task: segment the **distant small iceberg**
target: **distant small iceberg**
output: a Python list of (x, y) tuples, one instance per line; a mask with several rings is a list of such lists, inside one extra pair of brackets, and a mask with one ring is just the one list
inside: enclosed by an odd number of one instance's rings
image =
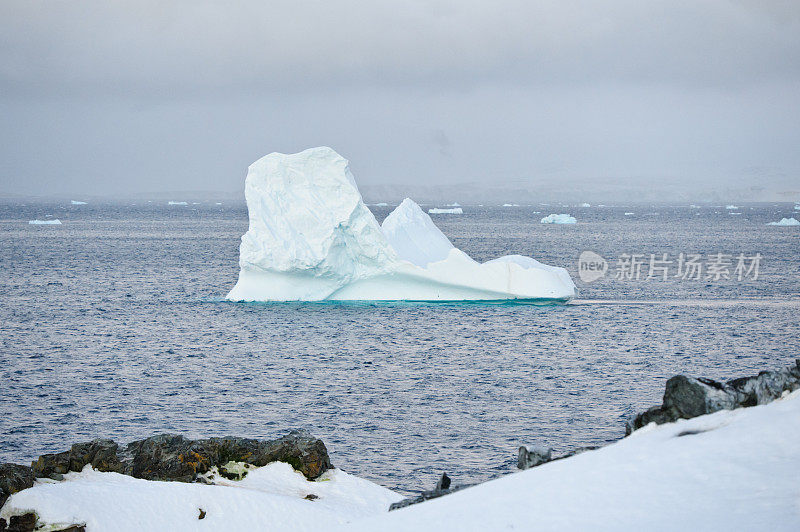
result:
[(577, 219), (568, 214), (551, 214), (541, 219), (540, 223), (547, 224), (577, 224)]
[(800, 204), (795, 204), (794, 206), (794, 210), (796, 210), (800, 211)]
[(505, 207), (519, 207), (519, 204), (516, 204), (506, 203), (501, 206)]
[(794, 218), (783, 218), (777, 222), (770, 222), (766, 225), (777, 226), (800, 226), (800, 221)]
[(447, 204), (446, 207), (461, 207), (461, 205), (457, 202), (453, 202), (455, 203)]
[(388, 205), (388, 203), (384, 202), (381, 202), (373, 204), (373, 206), (378, 207), (387, 207)]
[(463, 214), (462, 208), (458, 207), (454, 208), (434, 208), (428, 209), (428, 214)]
[(60, 220), (58, 219), (46, 220), (42, 220), (37, 219), (33, 220), (30, 220), (28, 223), (31, 225), (60, 225), (62, 224)]
[(188, 202), (182, 201), (170, 201), (169, 200), (168, 205), (177, 205), (184, 206), (188, 205)]
[(86, 205), (87, 203), (87, 202), (72, 200), (71, 201), (71, 205)]
[(627, 216), (631, 216), (636, 214), (633, 212), (625, 212), (624, 215)]
[(728, 210), (735, 210), (739, 209), (739, 207), (735, 205), (726, 205), (725, 209), (726, 208)]
[(580, 206), (584, 208), (586, 208), (591, 207), (591, 204), (587, 203), (582, 203)]

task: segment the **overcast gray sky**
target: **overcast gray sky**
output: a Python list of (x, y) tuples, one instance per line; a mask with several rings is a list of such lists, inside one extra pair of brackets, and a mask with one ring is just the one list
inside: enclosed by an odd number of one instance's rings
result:
[(532, 188), (548, 183), (570, 188), (600, 181), (631, 189), (665, 185), (682, 187), (762, 185), (800, 190), (800, 3), (796, 0), (718, 0), (506, 1), (432, 0), (424, 2), (302, 1), (203, 2), (199, 1), (3, 0), (0, 4), (0, 192), (4, 194), (117, 194), (177, 190), (240, 190), (248, 163), (271, 151), (294, 152), (314, 145), (329, 145), (349, 159), (358, 183), (521, 183)]

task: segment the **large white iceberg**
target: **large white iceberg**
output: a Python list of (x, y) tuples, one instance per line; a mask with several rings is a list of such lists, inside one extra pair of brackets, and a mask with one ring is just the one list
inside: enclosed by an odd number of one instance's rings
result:
[(783, 218), (777, 222), (770, 222), (766, 225), (779, 226), (800, 226), (800, 221), (794, 218)]
[(405, 300), (428, 301), (524, 299), (550, 301), (566, 301), (575, 296), (575, 286), (565, 269), (543, 265), (530, 258), (518, 256), (503, 257), (480, 264), (454, 247), (416, 203), (407, 199), (388, 216), (381, 227), (361, 198), (347, 161), (330, 148), (320, 147), (293, 154), (271, 153), (249, 166), (245, 187), (249, 215), (249, 228), (241, 242), (239, 280), (226, 298), (236, 301)]

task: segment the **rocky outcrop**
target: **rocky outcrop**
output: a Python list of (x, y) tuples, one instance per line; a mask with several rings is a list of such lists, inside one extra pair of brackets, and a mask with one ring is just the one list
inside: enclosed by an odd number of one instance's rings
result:
[(213, 466), (219, 467), (229, 462), (242, 462), (256, 466), (262, 466), (275, 461), (287, 462), (310, 479), (316, 478), (332, 467), (325, 445), (322, 441), (305, 432), (295, 431), (279, 439), (267, 441), (232, 437), (189, 440), (177, 435), (161, 435), (130, 443), (124, 451), (125, 458), (122, 472), (138, 478), (153, 480), (167, 480), (192, 481), (197, 474), (205, 473)]
[(723, 383), (705, 378), (693, 378), (680, 375), (672, 377), (667, 381), (662, 405), (653, 407), (638, 415), (626, 424), (626, 435), (653, 422), (657, 424), (673, 422), (679, 419), (688, 419), (722, 410), (753, 406), (768, 403), (778, 398), (785, 392), (790, 392), (800, 388), (800, 360), (796, 360), (794, 365), (777, 371), (763, 371), (756, 376), (734, 379)]
[(73, 445), (69, 451), (41, 456), (32, 464), (33, 476), (60, 479), (61, 475), (71, 471), (80, 471), (89, 463), (95, 470), (122, 473), (141, 479), (192, 482), (201, 474), (216, 466), (221, 467), (230, 462), (240, 462), (260, 466), (276, 461), (287, 462), (309, 479), (316, 478), (332, 467), (326, 447), (322, 441), (303, 431), (294, 431), (276, 440), (265, 440), (231, 437), (191, 440), (175, 434), (164, 434), (132, 442), (122, 449), (113, 440), (101, 439)]
[(408, 498), (390, 505), (389, 510), (390, 511), (402, 508), (446, 495), (465, 488), (472, 485), (463, 485), (455, 486), (451, 485), (451, 478), (444, 472), (433, 490), (423, 491), (417, 496)]
[(26, 466), (9, 463), (0, 464), (0, 509), (10, 495), (27, 488), (32, 487), (34, 480), (34, 475), (32, 469)]

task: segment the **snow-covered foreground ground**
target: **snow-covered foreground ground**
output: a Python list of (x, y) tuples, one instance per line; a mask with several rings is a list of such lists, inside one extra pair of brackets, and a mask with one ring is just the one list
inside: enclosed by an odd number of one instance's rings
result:
[[(241, 481), (218, 481), (219, 485), (208, 485), (193, 483), (147, 481), (115, 473), (96, 472), (89, 466), (79, 473), (66, 474), (64, 481), (40, 483), (11, 497), (4, 507), (0, 518), (23, 511), (36, 511), (40, 520), (46, 523), (86, 523), (87, 532), (112, 531), (192, 531), (197, 530), (220, 531), (288, 531), (323, 530), (361, 518), (386, 511), (391, 503), (403, 497), (382, 487), (339, 470), (330, 470), (314, 481), (310, 481), (286, 463), (273, 463), (264, 467), (254, 469)], [(201, 509), (206, 514), (199, 520)], [(317, 499), (305, 499), (314, 494)]]
[(251, 471), (243, 480), (211, 485), (148, 481), (89, 469), (67, 475), (64, 482), (44, 482), (11, 496), (0, 516), (34, 509), (46, 523), (86, 523), (88, 531), (164, 530), (177, 531), (202, 530), (228, 531), (253, 530), (502, 530), (742, 530), (797, 531), (800, 527), (800, 390), (782, 399), (763, 406), (727, 411), (659, 426), (650, 425), (607, 447), (543, 465), (397, 511), (387, 512), (389, 504), (403, 498), (391, 491), (338, 470), (329, 471), (316, 481), (309, 481), (285, 463), (275, 463)]
[(798, 531), (800, 525), (800, 390), (786, 398), (766, 405), (717, 413), (666, 425), (645, 427), (613, 445), (510, 475), (434, 500), (364, 520), (342, 529), (367, 531), (382, 530), (728, 530)]

